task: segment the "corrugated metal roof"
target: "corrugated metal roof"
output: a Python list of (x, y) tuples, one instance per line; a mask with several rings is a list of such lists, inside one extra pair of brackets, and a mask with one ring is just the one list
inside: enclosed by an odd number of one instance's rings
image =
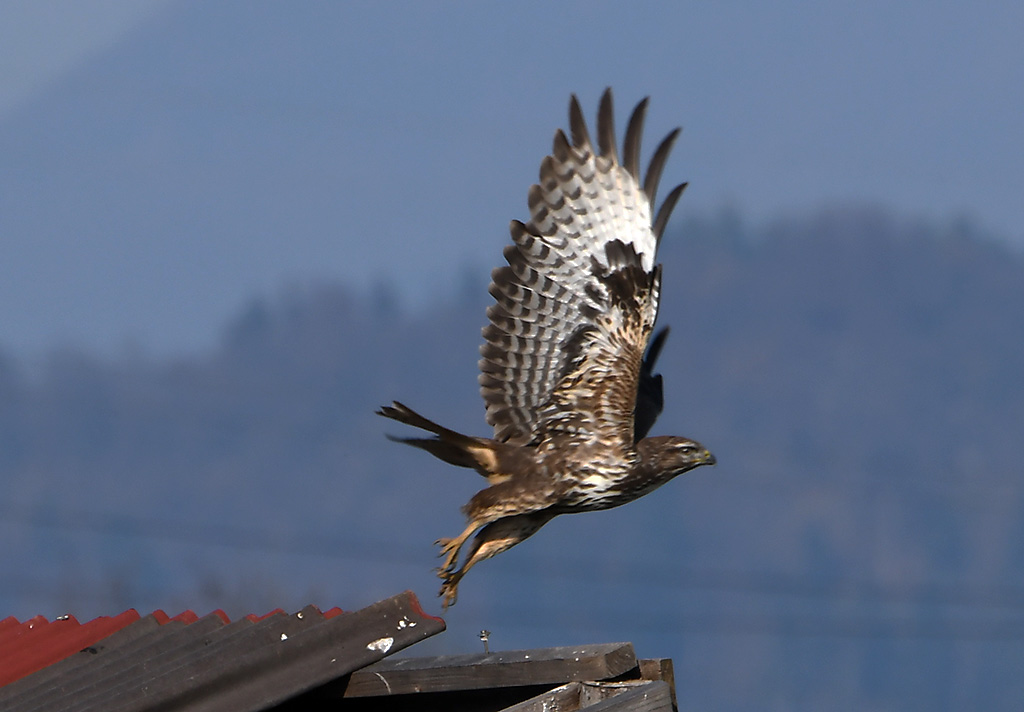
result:
[(140, 619), (138, 612), (132, 609), (114, 617), (100, 617), (81, 625), (74, 616), (64, 616), (51, 622), (40, 616), (21, 623), (12, 617), (0, 621), (0, 687), (67, 657)]
[(407, 592), (349, 614), (335, 608), (322, 612), (312, 605), (290, 616), (279, 610), (260, 616), (251, 615), (233, 622), (220, 610), (200, 618), (190, 611), (171, 618), (161, 611), (142, 617), (134, 610), (81, 623), (69, 615), (50, 622), (40, 616), (21, 623), (11, 617), (0, 622), (0, 704), (4, 712), (96, 709), (113, 710), (175, 709), (206, 710), (263, 710), (377, 661), (386, 656), (445, 629), (444, 620), (423, 613), (414, 594)]
[(630, 643), (619, 643), (448, 656), (383, 660), (386, 656), (445, 629), (445, 621), (425, 614), (410, 591), (354, 612), (308, 607), (290, 615), (279, 609), (260, 616), (250, 615), (233, 622), (220, 610), (201, 617), (189, 610), (171, 618), (161, 610), (143, 617), (134, 610), (81, 623), (69, 615), (50, 621), (40, 616), (21, 622), (11, 617), (0, 621), (0, 709), (4, 712), (72, 712), (99, 710), (118, 712), (209, 710), (300, 712), (345, 708), (356, 711), (399, 712), (426, 709), (457, 709), (466, 711), (541, 712), (545, 710), (642, 710), (646, 712), (675, 712), (672, 661), (638, 659)]

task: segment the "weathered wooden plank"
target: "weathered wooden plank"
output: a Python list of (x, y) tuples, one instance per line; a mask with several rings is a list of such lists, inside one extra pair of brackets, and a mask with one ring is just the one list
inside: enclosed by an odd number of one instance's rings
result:
[(573, 681), (606, 680), (620, 676), (637, 667), (637, 660), (631, 643), (613, 643), (596, 645), (499, 652), (484, 654), (395, 659), (386, 660), (354, 672), (347, 681), (340, 680), (322, 692), (331, 696), (358, 697), (551, 684), (555, 685)]
[(442, 710), (446, 712), (502, 712), (506, 708), (550, 691), (550, 685), (524, 687), (510, 687), (370, 697), (344, 698), (346, 699), (319, 697), (318, 690), (289, 700), (277, 707), (272, 708), (274, 712), (381, 712), (422, 712), (426, 710)]
[(678, 704), (676, 696), (676, 692), (673, 662), (671, 658), (661, 658), (657, 659), (643, 659), (639, 661), (639, 668), (641, 680), (661, 680), (669, 685), (673, 710), (678, 710)]
[(500, 712), (575, 712), (582, 707), (583, 691), (583, 685), (578, 682), (571, 682), (504, 709)]
[(589, 702), (585, 693), (581, 709), (594, 712), (673, 712), (672, 690), (665, 681), (645, 681), (622, 683), (608, 683), (597, 686), (584, 686), (587, 687), (600, 688), (599, 701)]
[(633, 682), (603, 682), (569, 683), (504, 709), (500, 712), (576, 712), (581, 709), (590, 712), (617, 712), (621, 710), (639, 710), (643, 712), (673, 712), (671, 692), (666, 682), (642, 680)]
[(663, 680), (674, 688), (674, 671), (672, 659), (668, 658), (658, 658), (656, 659), (642, 659), (638, 661), (639, 665), (640, 679), (647, 680)]

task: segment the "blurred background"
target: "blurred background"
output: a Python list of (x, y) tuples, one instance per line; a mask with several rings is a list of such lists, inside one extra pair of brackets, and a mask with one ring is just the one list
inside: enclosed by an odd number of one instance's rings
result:
[(663, 240), (666, 409), (653, 433), (690, 435), (708, 445), (720, 460), (623, 509), (555, 520), (531, 540), (472, 571), (442, 635), (415, 648), (413, 654), (478, 652), (483, 628), (493, 650), (631, 640), (642, 657), (674, 657), (681, 709), (1014, 709), (1024, 697), (1024, 271), (1023, 5), (1007, 2), (735, 3), (305, 3), (35, 0), (0, 5), (0, 616), (112, 615), (125, 609), (245, 613), (315, 604), (353, 609), (410, 588), (437, 614), (434, 539), (461, 531), (460, 506), (481, 484), (475, 476), (383, 439), (402, 429), (371, 414), (394, 397), (453, 428), (487, 434), (475, 378), (489, 271), (500, 264), (509, 218), (526, 218), (526, 192), (575, 91), (592, 123), (603, 87), (615, 88), (620, 131), (635, 101), (650, 94), (645, 156), (671, 127), (684, 126), (662, 185), (691, 181)]

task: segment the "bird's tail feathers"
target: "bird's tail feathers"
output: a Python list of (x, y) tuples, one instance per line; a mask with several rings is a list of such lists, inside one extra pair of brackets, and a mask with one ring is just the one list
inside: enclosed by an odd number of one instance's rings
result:
[(467, 444), (478, 440), (444, 427), (430, 420), (397, 401), (393, 401), (392, 406), (383, 406), (378, 410), (377, 414), (420, 429), (428, 431), (453, 442), (463, 441)]
[(424, 450), (447, 463), (476, 470), (485, 476), (494, 474), (497, 462), (494, 442), (488, 439), (468, 436), (446, 428), (424, 417), (401, 403), (394, 401), (391, 406), (383, 406), (378, 410), (377, 414), (435, 434), (435, 438), (403, 438), (388, 436), (393, 441), (405, 443)]
[(464, 449), (438, 438), (404, 438), (387, 435), (389, 440), (410, 445), (426, 451), (438, 458), (452, 465), (474, 469), (478, 467), (477, 461)]

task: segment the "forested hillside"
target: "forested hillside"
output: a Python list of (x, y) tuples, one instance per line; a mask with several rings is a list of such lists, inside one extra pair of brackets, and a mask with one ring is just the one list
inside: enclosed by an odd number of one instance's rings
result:
[[(796, 706), (835, 705), (834, 690), (849, 690), (845, 705), (909, 709), (956, 708), (958, 699), (989, 708), (1024, 696), (1024, 258), (962, 223), (928, 225), (868, 209), (831, 210), (751, 229), (732, 214), (678, 224), (663, 240), (664, 290), (660, 322), (673, 329), (661, 361), (668, 405), (653, 434), (688, 434), (709, 446), (719, 460), (622, 509), (554, 522), (527, 543), (475, 569), (461, 586), (461, 602), (448, 613), (447, 651), (466, 651), (480, 627), (496, 631), (499, 648), (631, 639), (644, 654), (675, 656), (681, 704), (746, 709), (748, 691), (769, 689)], [(371, 295), (324, 283), (257, 298), (225, 328), (221, 346), (201, 357), (162, 363), (140, 356), (107, 362), (69, 348), (54, 353), (41, 365), (0, 358), (0, 475), (3, 481), (0, 613), (101, 615), (126, 607), (294, 607), (312, 597), (351, 608), (411, 586), (427, 599), (434, 593), (432, 540), (461, 530), (459, 507), (480, 484), (476, 477), (383, 439), (401, 427), (372, 415), (376, 406), (397, 398), (455, 429), (486, 434), (475, 378), (488, 270), (496, 264), (456, 270), (451, 292), (414, 306), (399, 304), (385, 284)]]

